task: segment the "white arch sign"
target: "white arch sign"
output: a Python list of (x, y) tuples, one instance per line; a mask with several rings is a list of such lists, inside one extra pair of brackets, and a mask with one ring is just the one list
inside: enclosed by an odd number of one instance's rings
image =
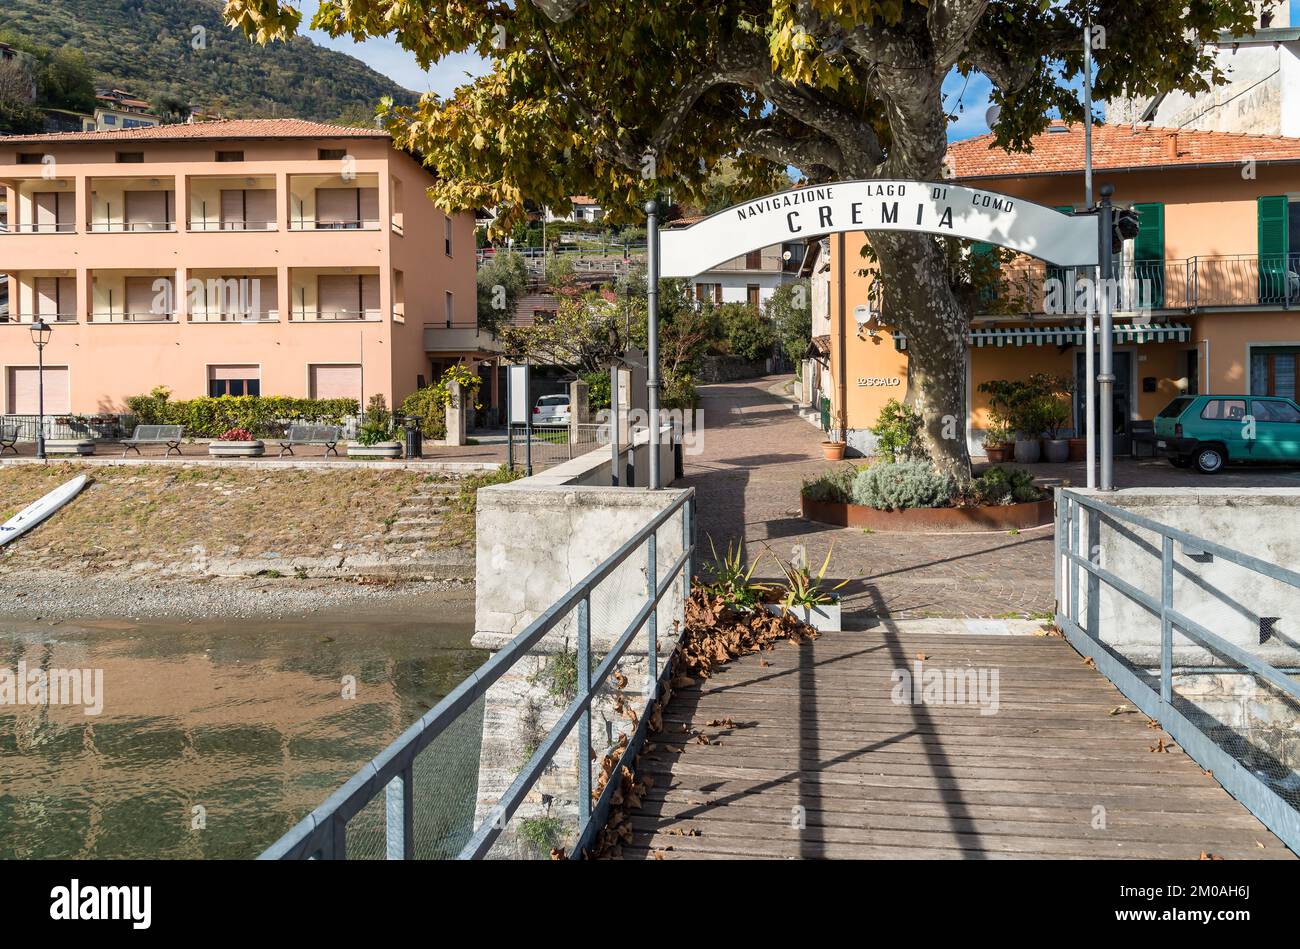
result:
[(1062, 266), (1092, 267), (1099, 262), (1098, 219), (1094, 214), (1074, 216), (1006, 194), (947, 183), (895, 180), (837, 182), (792, 189), (728, 208), (687, 227), (662, 229), (660, 271), (662, 277), (692, 277), (749, 251), (793, 240), (840, 232), (884, 230), (921, 232), (995, 244)]

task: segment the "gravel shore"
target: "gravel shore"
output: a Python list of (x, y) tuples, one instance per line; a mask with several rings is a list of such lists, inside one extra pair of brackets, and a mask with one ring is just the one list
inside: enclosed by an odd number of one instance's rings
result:
[(208, 620), (303, 617), (325, 613), (338, 617), (372, 615), (377, 611), (392, 613), (428, 611), (432, 607), (473, 611), (474, 598), (472, 582), (442, 581), (363, 584), (351, 581), (284, 578), (239, 578), (169, 579), (129, 577), (106, 571), (92, 576), (27, 570), (0, 575), (0, 619), (61, 621), (96, 618), (149, 619), (171, 618)]

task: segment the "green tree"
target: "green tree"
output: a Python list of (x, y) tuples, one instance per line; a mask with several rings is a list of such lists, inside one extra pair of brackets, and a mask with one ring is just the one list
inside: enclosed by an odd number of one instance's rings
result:
[[(997, 145), (1023, 150), (1055, 113), (1078, 122), (1083, 107), (1065, 79), (1082, 69), (1084, 25), (1092, 23), (1097, 99), (1206, 88), (1225, 79), (1214, 61), (1214, 42), (1223, 30), (1242, 35), (1254, 26), (1252, 0), (754, 0), (632, 0), (619, 4), (572, 0), (493, 2), (394, 3), (390, 0), (324, 0), (312, 23), (332, 36), (389, 36), (427, 64), (467, 50), (492, 59), (493, 69), (447, 98), (425, 97), (417, 106), (391, 108), (387, 122), (398, 144), (423, 154), (440, 173), (432, 195), (446, 210), (498, 205), (508, 225), (525, 213), (523, 198), (560, 208), (571, 193), (591, 193), (610, 211), (611, 223), (638, 220), (642, 201), (670, 186), (677, 197), (701, 194), (722, 160), (736, 158), (738, 190), (770, 180), (773, 168), (796, 167), (811, 182), (845, 179), (940, 179), (954, 103), (944, 100), (943, 83), (953, 72), (986, 74), (1000, 112), (994, 128)], [(965, 336), (970, 317), (949, 284), (945, 241), (921, 234), (894, 231), (869, 234), (883, 277), (883, 305), (909, 340), (909, 400), (925, 420), (921, 439), (940, 468), (963, 476), (970, 471), (965, 439), (944, 438), (944, 417), (965, 415)], [(227, 0), (226, 21), (262, 42), (286, 39), (300, 27), (301, 11), (286, 0)]]
[(477, 311), (479, 327), (495, 335), (499, 335), (502, 326), (508, 324), (513, 318), (517, 302), (527, 288), (528, 282), (528, 271), (526, 262), (520, 254), (502, 250), (486, 260), (477, 272)]
[(727, 352), (733, 356), (751, 362), (763, 360), (772, 355), (774, 336), (770, 322), (759, 313), (757, 307), (744, 303), (723, 303), (716, 307), (717, 317), (722, 333), (722, 341)]
[(38, 93), (42, 103), (50, 107), (61, 108), (86, 113), (93, 112), (96, 104), (93, 71), (87, 62), (84, 53), (80, 50), (63, 47), (53, 52), (43, 65), (38, 80)]
[(781, 350), (794, 366), (800, 366), (811, 340), (812, 327), (809, 282), (805, 278), (777, 287), (767, 302), (765, 313), (772, 326)]

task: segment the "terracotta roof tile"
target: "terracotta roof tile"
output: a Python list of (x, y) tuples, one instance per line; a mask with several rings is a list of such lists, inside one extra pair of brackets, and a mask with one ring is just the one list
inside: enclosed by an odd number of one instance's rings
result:
[(0, 146), (15, 144), (54, 144), (96, 142), (132, 142), (236, 139), (359, 138), (388, 138), (388, 133), (380, 129), (339, 126), (299, 119), (231, 119), (179, 124), (163, 125), (108, 131), (48, 133), (0, 137)]
[[(1170, 167), (1211, 164), (1239, 164), (1242, 160), (1271, 161), (1300, 161), (1300, 138), (1280, 136), (1163, 128), (1141, 125), (1105, 124), (1092, 127), (1094, 169), (1103, 170)], [(1056, 174), (1082, 171), (1084, 156), (1084, 127), (1055, 121), (1050, 129), (1032, 138), (1033, 151), (1013, 154), (990, 148), (994, 139), (991, 133), (949, 145), (946, 162), (954, 178), (981, 178)]]

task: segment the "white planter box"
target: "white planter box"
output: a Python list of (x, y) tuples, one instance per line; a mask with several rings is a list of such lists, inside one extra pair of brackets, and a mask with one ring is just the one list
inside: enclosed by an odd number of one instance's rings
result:
[(354, 442), (347, 445), (347, 453), (349, 457), (360, 458), (379, 458), (394, 459), (402, 457), (403, 449), (402, 443), (394, 441), (381, 442), (367, 447)]
[(260, 440), (252, 441), (214, 441), (209, 443), (208, 450), (210, 456), (219, 458), (230, 457), (261, 457), (264, 453), (264, 442)]
[(45, 443), (46, 455), (77, 455), (82, 456), (93, 455), (95, 450), (95, 441), (91, 439), (47, 439)]
[(838, 601), (811, 607), (796, 606), (787, 608), (781, 604), (764, 604), (765, 609), (779, 616), (788, 611), (798, 620), (823, 632), (838, 632), (842, 630), (842, 604)]

